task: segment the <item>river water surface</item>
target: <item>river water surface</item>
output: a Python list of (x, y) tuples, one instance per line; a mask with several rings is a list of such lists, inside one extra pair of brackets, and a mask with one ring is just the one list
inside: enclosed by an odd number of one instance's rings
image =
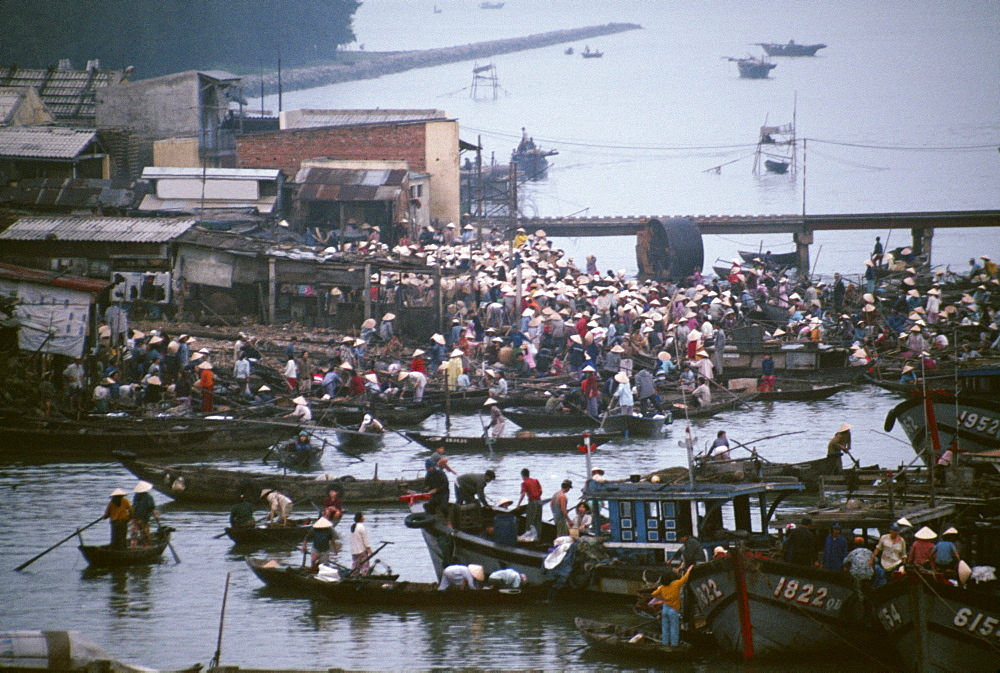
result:
[[(167, 553), (163, 562), (152, 567), (90, 574), (72, 540), (18, 574), (13, 568), (102, 513), (109, 491), (120, 486), (130, 491), (136, 479), (117, 463), (34, 464), (6, 461), (0, 473), (0, 629), (77, 629), (120, 658), (153, 667), (178, 667), (208, 661), (214, 652), (226, 573), (231, 573), (222, 662), (241, 666), (388, 669), (469, 667), (553, 669), (616, 665), (588, 655), (572, 625), (574, 615), (632, 623), (638, 619), (625, 609), (596, 601), (572, 605), (541, 604), (533, 609), (494, 613), (443, 609), (382, 612), (269, 595), (244, 564), (245, 555), (226, 539), (213, 539), (227, 524), (228, 508), (191, 508), (173, 504), (166, 496), (153, 492), (166, 522), (177, 529), (173, 543), (183, 562), (175, 564)], [(914, 457), (899, 428), (889, 437), (880, 434), (885, 413), (897, 400), (883, 391), (864, 386), (816, 403), (758, 403), (693, 424), (700, 449), (722, 428), (734, 439), (757, 447), (764, 457), (778, 462), (822, 457), (827, 442), (843, 421), (854, 425), (855, 454), (862, 463), (895, 466)], [(451, 463), (460, 474), (494, 468), (499, 480), (486, 489), (490, 498), (518, 497), (520, 469), (528, 466), (550, 496), (567, 476), (580, 486), (585, 472), (584, 456), (575, 452), (550, 455), (453, 455)], [(419, 532), (402, 526), (407, 511), (401, 506), (367, 511), (371, 541), (393, 541), (379, 556), (406, 580), (433, 581), (433, 568)], [(619, 443), (599, 448), (592, 459), (614, 479), (686, 462), (678, 443), (687, 424), (679, 418), (663, 438)], [(377, 464), (379, 477), (412, 476), (422, 470), (424, 450), (390, 434), (382, 448), (357, 461), (328, 447), (322, 461), (326, 473), (371, 477)], [(783, 664), (765, 670), (870, 670), (870, 662)], [(267, 471), (257, 455), (216, 457), (218, 466)], [(737, 663), (709, 656), (702, 662), (675, 670), (743, 670)], [(453, 433), (481, 434), (480, 420), (471, 416), (454, 418)], [(104, 543), (109, 532), (104, 522), (82, 533), (89, 543)], [(444, 417), (434, 415), (422, 426), (429, 431), (443, 431)], [(299, 564), (300, 553), (288, 551), (278, 557)], [(779, 433), (794, 433), (770, 441), (750, 441)], [(349, 564), (349, 551), (341, 551), (338, 561)], [(348, 513), (339, 533), (347, 536)], [(300, 502), (296, 510), (305, 513), (311, 508)], [(788, 507), (808, 505), (797, 500)]]

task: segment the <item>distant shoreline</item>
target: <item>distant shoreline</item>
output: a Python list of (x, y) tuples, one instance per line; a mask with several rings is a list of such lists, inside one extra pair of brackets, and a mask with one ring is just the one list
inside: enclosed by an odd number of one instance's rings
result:
[[(282, 72), (282, 90), (288, 92), (343, 82), (369, 79), (410, 70), (528, 50), (628, 31), (642, 29), (640, 25), (632, 23), (611, 23), (601, 25), (547, 32), (520, 37), (488, 41), (450, 47), (402, 52), (390, 52), (354, 62), (289, 69)], [(263, 76), (255, 75), (244, 77), (242, 81), (246, 91), (260, 92), (262, 80), (265, 95), (278, 93), (278, 73), (268, 73)]]

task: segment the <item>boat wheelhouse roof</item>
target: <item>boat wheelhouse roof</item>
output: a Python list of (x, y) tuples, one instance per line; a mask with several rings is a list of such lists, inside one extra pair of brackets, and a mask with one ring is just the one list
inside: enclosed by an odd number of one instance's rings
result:
[(729, 484), (707, 483), (696, 483), (693, 488), (686, 484), (658, 484), (646, 481), (634, 482), (599, 482), (589, 481), (584, 491), (584, 498), (608, 500), (729, 500), (739, 497), (768, 493), (788, 494), (805, 490), (804, 484), (797, 482), (768, 482)]

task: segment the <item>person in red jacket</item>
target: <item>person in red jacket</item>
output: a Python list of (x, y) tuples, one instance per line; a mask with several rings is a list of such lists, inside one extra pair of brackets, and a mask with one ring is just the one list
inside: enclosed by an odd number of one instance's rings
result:
[(425, 354), (425, 350), (417, 348), (414, 352), (412, 356), (411, 362), (409, 367), (410, 371), (417, 371), (426, 374), (426, 366), (421, 356)]
[(596, 371), (592, 366), (588, 365), (582, 369), (586, 376), (580, 385), (586, 399), (586, 409), (588, 414), (594, 417), (599, 416), (599, 407), (600, 383), (596, 375)]

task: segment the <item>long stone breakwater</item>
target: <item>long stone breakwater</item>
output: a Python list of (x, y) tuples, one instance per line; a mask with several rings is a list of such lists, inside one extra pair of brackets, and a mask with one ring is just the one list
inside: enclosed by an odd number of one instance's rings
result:
[[(444, 48), (386, 53), (355, 62), (310, 67), (286, 70), (282, 74), (282, 87), (284, 91), (298, 90), (355, 80), (371, 79), (408, 70), (489, 57), (503, 54), (549, 46), (628, 31), (641, 29), (640, 25), (632, 23), (609, 23), (601, 25), (547, 32), (520, 37), (488, 41)], [(277, 72), (263, 75), (264, 93), (273, 94), (278, 93), (278, 77)], [(261, 91), (261, 76), (249, 76), (242, 79), (247, 91)]]

